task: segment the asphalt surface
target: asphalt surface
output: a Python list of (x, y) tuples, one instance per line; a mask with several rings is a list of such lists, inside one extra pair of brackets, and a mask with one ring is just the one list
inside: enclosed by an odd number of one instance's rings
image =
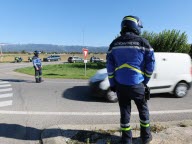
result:
[[(88, 80), (74, 80), (64, 79), (60, 80), (48, 79), (44, 79), (44, 83), (36, 84), (34, 81), (34, 77), (13, 72), (13, 69), (33, 65), (30, 63), (1, 63), (0, 66), (0, 134), (0, 141), (5, 144), (12, 143), (18, 144), (23, 143), (40, 143), (41, 134), (44, 129), (55, 126), (64, 125), (81, 125), (82, 127), (85, 125), (119, 125), (119, 108), (117, 103), (108, 103), (103, 99), (93, 98), (88, 86)], [(192, 119), (192, 90), (190, 90), (187, 96), (183, 98), (174, 98), (169, 94), (163, 94), (153, 95), (149, 103), (149, 107), (151, 115), (151, 122), (157, 122), (176, 121), (181, 120)], [(139, 121), (137, 110), (133, 102), (132, 109), (131, 123), (135, 123)], [(51, 62), (46, 64), (55, 64)]]

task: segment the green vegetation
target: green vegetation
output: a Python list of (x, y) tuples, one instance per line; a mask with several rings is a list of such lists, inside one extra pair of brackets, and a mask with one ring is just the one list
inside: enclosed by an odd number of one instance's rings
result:
[[(142, 34), (143, 37), (147, 39), (154, 49), (155, 52), (175, 52), (188, 53), (192, 58), (192, 45), (187, 43), (187, 34), (184, 32), (181, 33), (179, 30), (165, 30), (159, 33), (156, 33), (144, 31)], [(85, 74), (85, 68), (84, 63), (76, 63), (74, 64), (66, 64), (52, 65), (48, 65), (43, 67), (43, 77), (48, 78), (63, 78), (68, 79), (66, 78), (73, 79), (87, 79), (94, 75), (97, 70), (105, 67), (105, 63), (87, 63), (86, 77)], [(34, 71), (32, 66), (27, 68), (18, 69), (15, 71), (31, 75), (34, 75)], [(26, 53), (23, 49), (22, 53)], [(72, 52), (71, 52), (72, 55), (74, 53)], [(75, 53), (77, 53), (78, 52), (73, 52)]]
[(155, 52), (177, 52), (186, 53), (190, 54), (191, 47), (190, 44), (187, 43), (187, 34), (184, 32), (181, 33), (180, 31), (176, 30), (165, 30), (161, 32), (157, 34), (157, 33), (150, 32), (144, 31), (142, 34), (143, 37), (147, 39), (153, 48), (154, 48)]
[[(45, 78), (55, 78), (72, 79), (88, 79), (95, 74), (98, 69), (106, 68), (105, 67), (106, 63), (87, 63), (86, 66), (86, 77), (85, 74), (85, 64), (83, 63), (66, 63), (64, 64), (48, 65), (44, 65), (42, 70), (44, 79)], [(34, 75), (34, 68), (32, 67), (28, 67), (24, 68), (14, 70), (17, 72), (18, 72), (31, 75)]]

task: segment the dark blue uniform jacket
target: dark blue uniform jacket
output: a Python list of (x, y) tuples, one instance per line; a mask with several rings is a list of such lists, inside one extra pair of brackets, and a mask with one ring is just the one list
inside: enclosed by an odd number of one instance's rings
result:
[(155, 64), (154, 51), (152, 47), (150, 45), (147, 40), (133, 33), (126, 33), (126, 34), (119, 37), (114, 40), (110, 45), (109, 49), (107, 53), (107, 69), (110, 85), (111, 86), (115, 86), (115, 82), (125, 85), (133, 85), (138, 84), (142, 82), (145, 84), (147, 84), (153, 72)]

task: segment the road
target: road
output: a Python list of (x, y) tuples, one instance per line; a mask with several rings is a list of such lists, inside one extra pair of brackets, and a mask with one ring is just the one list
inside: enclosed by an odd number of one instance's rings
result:
[[(22, 143), (39, 144), (40, 135), (42, 130), (53, 125), (65, 124), (69, 125), (100, 124), (119, 124), (119, 112), (118, 103), (108, 103), (103, 99), (93, 98), (88, 86), (88, 80), (52, 79), (44, 79), (44, 83), (35, 83), (33, 76), (30, 76), (13, 72), (13, 69), (33, 65), (30, 63), (1, 63), (0, 66), (0, 134), (0, 141), (5, 144), (12, 143), (18, 144)], [(174, 98), (168, 94), (164, 94), (152, 95), (149, 105), (151, 116), (151, 122), (164, 121), (175, 121), (179, 120), (192, 119), (192, 90), (190, 90), (187, 96), (183, 98)], [(139, 120), (137, 110), (133, 102), (132, 109), (132, 113), (131, 122), (138, 122)]]

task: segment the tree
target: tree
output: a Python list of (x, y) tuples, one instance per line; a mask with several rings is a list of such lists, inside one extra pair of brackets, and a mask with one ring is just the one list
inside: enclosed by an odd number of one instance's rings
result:
[(156, 52), (176, 52), (189, 53), (190, 49), (190, 45), (188, 44), (187, 43), (187, 36), (185, 32), (181, 32), (177, 30), (165, 30), (157, 34), (152, 32), (152, 33), (145, 31), (142, 34), (142, 36), (147, 39), (152, 46)]
[(190, 55), (192, 59), (192, 45), (191, 43), (190, 48), (189, 55)]
[(21, 51), (22, 54), (26, 54), (26, 51), (24, 50)]

